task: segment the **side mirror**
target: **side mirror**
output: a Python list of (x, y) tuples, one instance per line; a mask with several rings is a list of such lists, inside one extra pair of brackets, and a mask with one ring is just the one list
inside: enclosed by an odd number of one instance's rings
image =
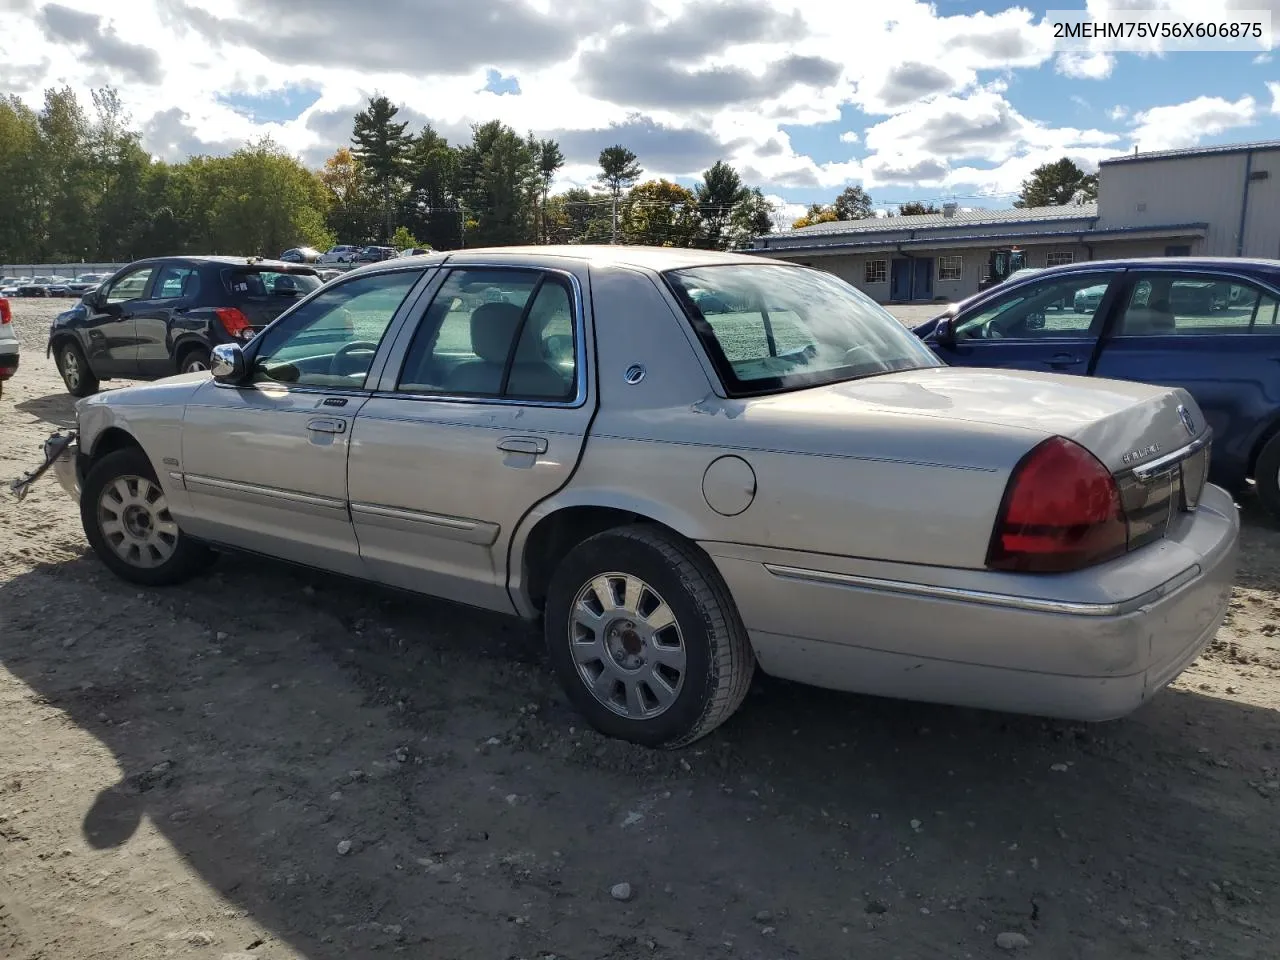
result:
[(956, 344), (955, 325), (955, 319), (953, 315), (945, 314), (937, 320), (933, 333), (933, 340), (943, 346), (952, 347)]
[(247, 367), (243, 353), (240, 346), (236, 344), (220, 344), (213, 348), (211, 356), (210, 370), (214, 379), (219, 382), (233, 384), (241, 382), (245, 378)]

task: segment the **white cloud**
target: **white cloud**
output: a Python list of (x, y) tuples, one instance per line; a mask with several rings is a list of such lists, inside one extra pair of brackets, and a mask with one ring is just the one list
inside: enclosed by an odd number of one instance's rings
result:
[(1259, 53), (1253, 58), (1252, 63), (1255, 65), (1263, 65), (1270, 64), (1273, 59), (1272, 55), (1269, 53)]
[(1135, 115), (1132, 136), (1142, 152), (1196, 146), (1206, 137), (1217, 136), (1229, 130), (1254, 124), (1259, 115), (1258, 104), (1252, 96), (1245, 96), (1233, 102), (1217, 97), (1202, 96), (1183, 103), (1152, 108)]
[(1103, 52), (1082, 53), (1078, 52), (1063, 52), (1058, 55), (1055, 62), (1055, 71), (1070, 78), (1101, 80), (1110, 76), (1115, 65), (1115, 59), (1113, 55)]
[(1116, 121), (1121, 120), (1128, 116), (1129, 111), (1128, 108), (1122, 105), (1113, 106), (1108, 113), (1109, 118)]
[[(375, 91), (391, 97), (415, 129), (427, 121), (455, 142), (468, 137), (470, 124), (490, 119), (557, 137), (571, 160), (559, 177), (562, 185), (590, 183), (600, 147), (622, 141), (637, 152), (648, 176), (693, 177), (721, 157), (776, 197), (798, 189), (833, 191), (856, 179), (874, 187), (934, 185), (1010, 193), (1035, 165), (1067, 155), (1086, 166), (1123, 149), (1115, 133), (1047, 125), (1014, 107), (1008, 97), (1019, 90), (1017, 71), (1051, 65), (1062, 77), (1105, 80), (1116, 59), (1104, 53), (1057, 55), (1038, 16), (1009, 0), (1007, 10), (949, 16), (949, 5), (907, 0), (851, 5), (822, 0), (486, 0), (379, 0), (369, 16), (353, 15), (350, 0), (307, 0), (307, 14), (264, 19), (251, 0), (56, 0), (0, 0), (8, 13), (0, 40), (0, 87), (39, 107), (44, 87), (69, 83), (87, 105), (91, 87), (114, 83), (154, 153), (175, 159), (196, 151), (225, 152), (246, 139), (266, 133), (313, 164), (349, 140), (351, 117)], [(1256, 118), (1254, 102), (1203, 98), (1190, 104), (1157, 108), (1132, 118), (1144, 150), (1192, 130), (1205, 137)], [(227, 94), (271, 95), (292, 87), (316, 91), (319, 99), (297, 117), (264, 123), (225, 105)], [(864, 130), (844, 130), (829, 162), (800, 151), (783, 127), (839, 122), (849, 105), (876, 117)], [(483, 90), (489, 68), (518, 81), (521, 94), (498, 96)], [(1090, 0), (1090, 10), (1133, 5), (1134, 0)], [(1280, 0), (1242, 0), (1241, 6), (1270, 4), (1280, 30)], [(1202, 9), (1205, 0), (1171, 0), (1187, 9)], [(1114, 122), (1130, 116), (1118, 106), (1108, 114)], [(1270, 83), (1274, 113), (1280, 95)]]
[(1270, 111), (1272, 115), (1280, 116), (1280, 82), (1271, 81), (1266, 84), (1272, 97), (1272, 101)]

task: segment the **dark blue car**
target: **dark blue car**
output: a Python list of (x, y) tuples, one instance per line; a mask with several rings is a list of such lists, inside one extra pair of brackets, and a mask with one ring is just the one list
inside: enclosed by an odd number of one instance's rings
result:
[(1237, 493), (1253, 478), (1262, 503), (1274, 517), (1280, 514), (1280, 260), (1174, 258), (1092, 261), (1051, 268), (987, 289), (914, 329), (944, 361), (953, 365), (1014, 368), (1076, 374), (1183, 387), (1197, 400), (1214, 432), (1211, 480)]

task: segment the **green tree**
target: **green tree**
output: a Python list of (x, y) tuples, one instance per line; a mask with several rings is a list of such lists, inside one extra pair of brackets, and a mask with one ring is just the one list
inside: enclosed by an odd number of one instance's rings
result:
[(701, 219), (697, 197), (691, 190), (667, 180), (661, 179), (642, 183), (632, 188), (623, 200), (620, 215), (621, 234), (627, 243), (677, 247), (693, 246), (697, 241), (701, 227)]
[(43, 172), (44, 243), (36, 249), (40, 260), (73, 261), (92, 260), (97, 246), (97, 214), (101, 196), (96, 186), (90, 149), (91, 131), (89, 119), (70, 87), (46, 90), (44, 108), (39, 115), (40, 159)]
[(874, 212), (872, 199), (861, 186), (851, 185), (843, 190), (836, 199), (832, 206), (838, 220), (845, 221), (859, 220), (874, 217)]
[(747, 197), (749, 190), (743, 184), (740, 176), (732, 166), (723, 161), (718, 161), (703, 173), (703, 180), (695, 187), (703, 226), (703, 246), (712, 249), (726, 249), (730, 243), (729, 226), (735, 210)]
[(465, 215), (474, 218), (475, 228), (469, 228), (465, 243), (472, 246), (527, 243), (533, 239), (532, 203), (536, 186), (536, 161), (528, 140), (519, 136), (513, 129), (498, 120), (473, 126), (473, 142), (461, 149), (459, 161), (460, 174), (459, 189)]
[(452, 249), (460, 244), (462, 226), (459, 207), (458, 188), (460, 153), (428, 124), (416, 137), (409, 158), (409, 189), (404, 220), (412, 231), (435, 249)]
[(94, 189), (98, 196), (96, 243), (92, 259), (131, 260), (146, 223), (148, 209), (143, 194), (147, 171), (152, 162), (148, 153), (141, 148), (138, 132), (130, 128), (128, 115), (115, 88), (106, 87), (91, 91), (96, 116), (90, 131), (89, 157), (95, 182)]
[(424, 248), (424, 243), (414, 236), (406, 226), (398, 226), (391, 239), (390, 244), (398, 250), (414, 248)]
[(765, 198), (761, 190), (756, 186), (748, 189), (733, 209), (729, 222), (728, 241), (728, 249), (742, 249), (757, 237), (765, 235), (772, 231), (774, 210), (773, 204)]
[(38, 116), (15, 96), (0, 97), (0, 261), (19, 262), (32, 260), (37, 246), (43, 243), (45, 196)]
[(897, 210), (897, 215), (905, 216), (916, 215), (934, 214), (941, 213), (939, 209), (931, 203), (924, 203), (917, 201), (910, 201), (900, 205)]
[(537, 167), (538, 184), (540, 192), (539, 201), (539, 223), (538, 238), (540, 243), (550, 243), (546, 217), (547, 202), (551, 186), (557, 172), (564, 166), (565, 158), (557, 142), (552, 139), (542, 139), (537, 141), (534, 147)]
[(546, 215), (550, 243), (576, 244), (608, 242), (611, 232), (611, 224), (605, 204), (589, 190), (584, 188), (572, 188), (562, 193), (549, 197)]
[(643, 168), (639, 165), (637, 156), (630, 150), (619, 144), (602, 149), (598, 159), (601, 171), (597, 176), (597, 181), (608, 191), (611, 201), (611, 242), (616, 243), (618, 236), (618, 205), (623, 193), (634, 185), (643, 173)]
[(355, 116), (351, 141), (354, 147), (353, 153), (363, 165), (375, 196), (380, 200), (382, 215), (382, 237), (390, 236), (396, 205), (404, 187), (414, 138), (405, 133), (408, 121), (394, 121), (400, 109), (382, 94), (370, 97), (367, 108)]
[(1085, 200), (1096, 201), (1098, 185), (1096, 174), (1087, 174), (1070, 159), (1065, 157), (1055, 162), (1044, 164), (1034, 169), (1030, 178), (1022, 181), (1019, 197), (1013, 205), (1018, 208), (1065, 205), (1071, 203), (1076, 191), (1083, 191)]

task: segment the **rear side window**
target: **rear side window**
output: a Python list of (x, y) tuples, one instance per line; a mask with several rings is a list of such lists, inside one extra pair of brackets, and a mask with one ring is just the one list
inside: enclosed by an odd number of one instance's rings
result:
[(1198, 336), (1220, 334), (1276, 333), (1277, 300), (1271, 294), (1238, 280), (1207, 275), (1151, 274), (1144, 275), (1135, 283), (1117, 332), (1121, 336)]
[(199, 291), (199, 275), (193, 267), (177, 265), (167, 265), (162, 267), (151, 299), (174, 299), (195, 296)]
[(317, 276), (309, 274), (284, 273), (240, 268), (234, 268), (223, 271), (223, 278), (226, 291), (234, 297), (259, 298), (277, 297), (298, 298), (318, 288), (322, 284)]

